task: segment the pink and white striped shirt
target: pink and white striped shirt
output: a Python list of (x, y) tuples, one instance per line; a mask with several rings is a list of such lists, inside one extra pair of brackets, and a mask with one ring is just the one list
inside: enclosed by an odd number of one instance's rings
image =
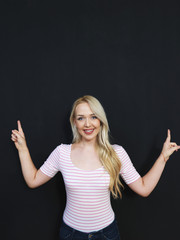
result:
[[(71, 155), (71, 144), (61, 144), (55, 148), (41, 167), (40, 170), (45, 174), (52, 177), (59, 171), (61, 172), (64, 180), (66, 191), (67, 196), (67, 200), (65, 210), (63, 215), (63, 219), (66, 224), (75, 229), (84, 232), (88, 232), (97, 231), (107, 226), (113, 222), (115, 215), (111, 205), (110, 198), (110, 193), (109, 189), (110, 177), (108, 173), (103, 166), (97, 169), (91, 171), (85, 170), (78, 168), (72, 163), (70, 155)], [(140, 176), (134, 167), (128, 155), (122, 146), (116, 145), (112, 145), (119, 157), (122, 165), (120, 172), (121, 176), (127, 184), (129, 184), (137, 180)]]

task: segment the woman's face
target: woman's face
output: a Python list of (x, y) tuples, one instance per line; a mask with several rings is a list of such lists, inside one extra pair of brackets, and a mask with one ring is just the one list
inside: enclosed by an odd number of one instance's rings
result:
[(94, 114), (89, 106), (89, 104), (84, 102), (78, 105), (77, 106), (75, 110), (75, 122), (74, 120), (77, 129), (79, 133), (82, 137), (82, 140), (91, 141), (96, 140), (97, 134), (99, 133), (100, 129), (100, 121)]

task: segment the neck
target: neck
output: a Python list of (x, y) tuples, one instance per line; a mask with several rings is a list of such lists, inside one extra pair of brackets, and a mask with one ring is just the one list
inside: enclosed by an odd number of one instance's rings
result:
[(79, 145), (83, 147), (84, 148), (97, 148), (97, 143), (96, 139), (91, 141), (87, 141), (82, 139), (79, 143)]

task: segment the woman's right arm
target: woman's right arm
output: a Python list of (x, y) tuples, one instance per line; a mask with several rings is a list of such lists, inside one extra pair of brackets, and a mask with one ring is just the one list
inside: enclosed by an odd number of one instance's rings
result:
[(18, 125), (18, 130), (12, 130), (12, 133), (11, 138), (15, 145), (18, 151), (19, 156), (22, 170), (23, 175), (25, 180), (27, 184), (30, 188), (35, 188), (45, 183), (51, 179), (52, 178), (43, 173), (40, 169), (38, 171), (35, 166), (36, 165), (34, 165), (30, 155), (29, 150), (27, 146), (24, 133), (22, 129), (20, 121), (19, 120), (17, 121)]

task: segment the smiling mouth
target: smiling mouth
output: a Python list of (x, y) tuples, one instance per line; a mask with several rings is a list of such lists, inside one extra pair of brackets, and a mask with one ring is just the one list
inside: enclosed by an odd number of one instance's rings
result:
[(94, 129), (88, 129), (83, 131), (85, 132), (85, 133), (89, 135), (93, 133)]

